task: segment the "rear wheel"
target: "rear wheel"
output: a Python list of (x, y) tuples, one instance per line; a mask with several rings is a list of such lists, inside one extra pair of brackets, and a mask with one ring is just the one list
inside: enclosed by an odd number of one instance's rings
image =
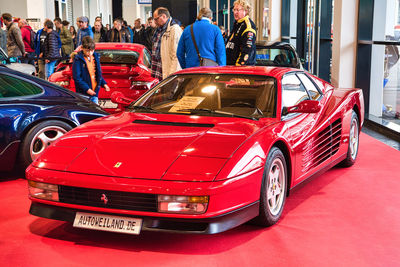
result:
[(353, 111), (352, 110), (351, 125), (350, 123), (349, 139), (348, 150), (346, 158), (340, 163), (340, 166), (344, 167), (348, 167), (352, 166), (355, 162), (357, 157), (359, 144), (359, 120), (357, 114)]
[(49, 120), (40, 123), (36, 125), (31, 129), (28, 132), (23, 139), (19, 155), (21, 164), (25, 168), (43, 153), (44, 150), (49, 146), (56, 140), (67, 132), (73, 128), (65, 122), (53, 120)]
[(285, 157), (280, 149), (274, 146), (269, 153), (265, 167), (260, 198), (260, 212), (253, 222), (261, 226), (270, 226), (276, 223), (280, 219), (284, 206), (286, 198), (287, 174), (287, 169)]

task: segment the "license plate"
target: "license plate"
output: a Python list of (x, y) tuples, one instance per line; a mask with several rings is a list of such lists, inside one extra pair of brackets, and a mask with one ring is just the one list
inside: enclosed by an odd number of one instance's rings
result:
[(140, 233), (142, 224), (142, 219), (138, 218), (124, 217), (110, 215), (96, 214), (80, 212), (76, 212), (75, 219), (73, 225), (75, 227), (89, 229), (106, 231), (117, 232), (121, 233), (134, 234), (138, 235)]
[(110, 100), (105, 100), (99, 99), (99, 103), (100, 107), (105, 108), (111, 109), (113, 108), (117, 108), (118, 106), (118, 104), (114, 103)]

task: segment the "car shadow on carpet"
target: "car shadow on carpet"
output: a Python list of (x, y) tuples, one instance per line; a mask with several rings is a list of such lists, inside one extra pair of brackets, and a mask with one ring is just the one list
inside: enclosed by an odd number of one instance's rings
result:
[(168, 253), (181, 254), (208, 255), (217, 254), (231, 249), (246, 243), (269, 229), (247, 224), (245, 224), (222, 233), (211, 235), (187, 234), (144, 231), (137, 235), (132, 235), (75, 228), (69, 223), (42, 218), (38, 218), (29, 225), (31, 233), (43, 237), (42, 242), (47, 243), (50, 245), (54, 244), (54, 239), (71, 242), (75, 245), (106, 248), (134, 252), (147, 251)]
[(21, 178), (25, 179), (25, 170), (23, 169), (15, 169), (15, 170), (7, 172), (0, 172), (0, 182), (7, 181), (16, 180)]

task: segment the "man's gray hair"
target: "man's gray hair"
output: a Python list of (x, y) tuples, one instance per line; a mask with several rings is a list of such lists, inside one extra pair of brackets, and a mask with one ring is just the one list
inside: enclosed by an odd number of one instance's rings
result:
[(212, 10), (206, 7), (202, 8), (201, 8), (197, 17), (198, 20), (200, 20), (204, 17), (211, 19), (213, 14)]
[(165, 14), (168, 19), (170, 17), (170, 13), (168, 9), (164, 7), (159, 7), (153, 12), (156, 13), (157, 11), (157, 15), (160, 16), (161, 14)]

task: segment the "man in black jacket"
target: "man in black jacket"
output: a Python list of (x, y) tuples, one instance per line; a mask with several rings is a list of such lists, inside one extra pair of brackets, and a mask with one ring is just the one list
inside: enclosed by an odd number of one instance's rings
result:
[(47, 20), (44, 24), (44, 29), (47, 33), (47, 37), (44, 41), (44, 50), (40, 55), (40, 57), (44, 58), (46, 63), (45, 67), (46, 79), (48, 79), (54, 71), (55, 65), (57, 61), (60, 57), (60, 48), (61, 48), (58, 38), (59, 40), (58, 34), (53, 29), (54, 25), (52, 21), (51, 20)]
[(122, 21), (120, 18), (116, 18), (113, 23), (114, 25), (114, 27), (108, 32), (107, 37), (107, 41), (109, 42), (113, 42), (130, 43), (130, 40), (131, 38), (128, 30), (122, 26)]
[(141, 24), (141, 22), (140, 18), (139, 18), (134, 21), (133, 38), (133, 43), (143, 44), (144, 46), (145, 42), (145, 33), (144, 28)]
[(151, 51), (152, 51), (153, 39), (154, 34), (157, 28), (157, 27), (152, 16), (147, 19), (147, 26), (144, 31), (144, 45)]
[(92, 26), (93, 35), (93, 39), (95, 43), (104, 42), (106, 42), (106, 38), (107, 36), (106, 31), (104, 27), (102, 27), (102, 25), (100, 21), (95, 21), (95, 23), (93, 27)]

